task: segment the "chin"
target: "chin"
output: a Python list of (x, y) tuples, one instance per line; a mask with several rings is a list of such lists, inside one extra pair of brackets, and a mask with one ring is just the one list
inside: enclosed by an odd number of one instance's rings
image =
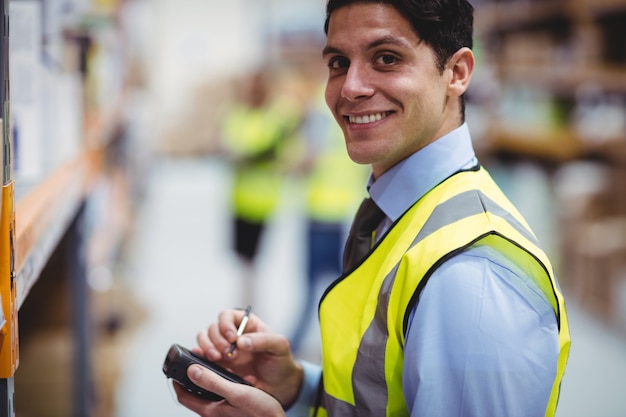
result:
[(358, 164), (367, 165), (372, 163), (376, 160), (369, 152), (365, 152), (361, 149), (351, 149), (348, 146), (348, 155), (352, 161)]

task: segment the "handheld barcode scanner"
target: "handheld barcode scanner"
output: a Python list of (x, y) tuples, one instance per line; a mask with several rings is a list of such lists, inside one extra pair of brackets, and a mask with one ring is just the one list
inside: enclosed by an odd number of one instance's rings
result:
[(251, 385), (237, 375), (213, 362), (208, 360), (177, 344), (172, 345), (167, 354), (162, 368), (164, 373), (167, 377), (172, 379), (182, 386), (189, 392), (199, 397), (212, 401), (221, 401), (223, 397), (202, 388), (193, 383), (187, 376), (187, 368), (193, 364), (198, 364), (216, 373), (229, 381), (247, 385)]

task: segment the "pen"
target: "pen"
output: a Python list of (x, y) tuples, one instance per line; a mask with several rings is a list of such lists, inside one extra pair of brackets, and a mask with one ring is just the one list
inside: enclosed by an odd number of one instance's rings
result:
[[(252, 309), (252, 305), (248, 305), (245, 311), (245, 313), (239, 326), (237, 332), (237, 337), (241, 336), (244, 332), (249, 319), (249, 315), (250, 315)], [(236, 341), (231, 344), (226, 356), (230, 357), (232, 356), (234, 351), (236, 347)]]

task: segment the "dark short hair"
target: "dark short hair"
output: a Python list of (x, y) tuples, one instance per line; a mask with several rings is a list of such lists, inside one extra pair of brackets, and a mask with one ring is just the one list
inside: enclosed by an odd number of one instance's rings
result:
[(339, 8), (356, 3), (388, 4), (392, 6), (407, 18), (416, 34), (428, 45), (432, 48), (436, 56), (438, 68), (442, 71), (451, 56), (462, 47), (473, 48), (473, 6), (466, 0), (328, 0), (326, 10), (326, 18), (323, 30), (328, 33), (329, 21), (332, 13)]

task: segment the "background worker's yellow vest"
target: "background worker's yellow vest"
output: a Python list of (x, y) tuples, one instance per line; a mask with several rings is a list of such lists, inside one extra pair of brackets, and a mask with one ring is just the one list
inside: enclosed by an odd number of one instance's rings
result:
[[(364, 195), (362, 184), (366, 181), (370, 171), (367, 166), (354, 163), (347, 154), (342, 131), (333, 119), (328, 124), (327, 137), (319, 139), (325, 141), (322, 151), (315, 154), (312, 168), (307, 176), (307, 216), (311, 220), (327, 223), (349, 222), (350, 217), (358, 207)], [(322, 103), (327, 110), (326, 104)]]
[(473, 245), (488, 245), (495, 248), (526, 271), (552, 306), (558, 323), (560, 353), (557, 372), (545, 416), (554, 416), (561, 381), (569, 352), (570, 338), (563, 298), (554, 280), (551, 266), (525, 221), (504, 195), (484, 169), (457, 173), (429, 192), (402, 216), (360, 265), (329, 287), (320, 304), (320, 321), (323, 351), (323, 384), (322, 407), (315, 411), (317, 416), (366, 417), (409, 416), (402, 391), (403, 348), (408, 316), (429, 276), (441, 263), (455, 254)]
[(303, 134), (306, 141), (306, 150), (303, 160), (306, 171), (306, 214), (309, 221), (327, 224), (348, 223), (365, 195), (365, 191), (362, 186), (367, 179), (371, 169), (366, 165), (355, 164), (348, 156), (343, 132), (335, 120), (325, 101), (325, 82), (318, 87), (307, 111), (306, 120), (303, 126)]
[(253, 108), (242, 105), (235, 106), (225, 119), (222, 133), (224, 146), (233, 161), (234, 171), (232, 194), (233, 211), (240, 217), (253, 222), (264, 222), (275, 210), (279, 203), (285, 178), (283, 163), (286, 157), (282, 153), (287, 151), (300, 116), (294, 106), (289, 107), (281, 102), (259, 108)]

